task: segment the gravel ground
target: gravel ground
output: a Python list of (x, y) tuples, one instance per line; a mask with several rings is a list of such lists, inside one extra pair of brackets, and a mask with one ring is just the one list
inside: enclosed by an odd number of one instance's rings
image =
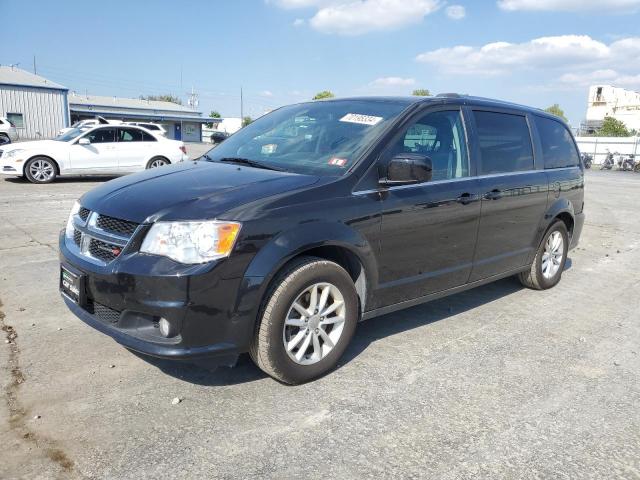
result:
[(0, 325), (4, 331), (0, 346), (0, 377), (3, 399), (0, 403), (0, 479), (29, 478), (295, 478), (558, 478), (585, 479), (640, 478), (640, 221), (640, 175), (618, 172), (587, 172), (586, 222), (580, 247), (572, 252), (561, 283), (549, 292), (530, 291), (509, 279), (431, 303), (362, 323), (339, 369), (318, 381), (298, 387), (286, 387), (265, 376), (244, 357), (235, 369), (207, 370), (142, 359), (82, 323), (67, 311), (58, 295), (57, 235), (74, 200), (103, 179), (73, 179), (42, 187), (11, 179), (0, 179)]

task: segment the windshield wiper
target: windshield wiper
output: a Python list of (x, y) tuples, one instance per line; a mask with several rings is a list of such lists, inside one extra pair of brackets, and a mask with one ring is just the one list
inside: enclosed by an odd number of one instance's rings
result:
[(250, 166), (252, 167), (277, 171), (284, 171), (284, 169), (277, 167), (268, 165), (249, 159), (241, 157), (224, 157), (219, 159), (220, 162), (226, 162), (240, 164)]

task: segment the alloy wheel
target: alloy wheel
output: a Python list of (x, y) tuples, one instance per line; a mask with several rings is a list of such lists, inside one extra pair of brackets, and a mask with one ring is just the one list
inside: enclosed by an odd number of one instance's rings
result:
[(546, 241), (542, 259), (542, 274), (547, 279), (553, 278), (557, 273), (561, 265), (564, 254), (564, 239), (560, 231), (554, 231), (549, 236)]
[(153, 161), (150, 164), (149, 168), (155, 168), (167, 165), (167, 163), (165, 160), (161, 159), (157, 159)]
[(29, 166), (29, 172), (32, 178), (39, 182), (45, 182), (50, 180), (54, 177), (55, 171), (54, 167), (49, 161), (43, 160), (34, 160)]
[(300, 293), (289, 308), (285, 321), (283, 331), (283, 341), (285, 349), (290, 359), (301, 365), (310, 365), (318, 362), (327, 356), (339, 341), (344, 330), (346, 309), (343, 295), (335, 285), (325, 282), (313, 284)]

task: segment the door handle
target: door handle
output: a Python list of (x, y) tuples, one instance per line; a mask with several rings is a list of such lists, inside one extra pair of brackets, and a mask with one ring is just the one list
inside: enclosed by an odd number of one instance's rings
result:
[(478, 200), (478, 199), (477, 195), (472, 194), (468, 193), (463, 193), (455, 200), (459, 203), (463, 205), (467, 205)]
[(484, 199), (489, 200), (496, 200), (501, 199), (503, 195), (502, 191), (498, 189), (495, 189), (491, 191), (484, 194)]

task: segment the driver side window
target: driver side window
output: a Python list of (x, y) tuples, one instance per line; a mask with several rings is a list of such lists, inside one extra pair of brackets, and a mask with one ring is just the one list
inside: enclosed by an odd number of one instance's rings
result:
[(396, 141), (389, 152), (388, 158), (403, 153), (412, 153), (427, 156), (431, 158), (433, 168), (432, 175), (432, 181), (460, 178), (469, 176), (469, 163), (463, 121), (460, 110), (453, 111), (441, 111), (428, 113), (409, 125)]
[(111, 127), (103, 128), (96, 129), (86, 134), (85, 136), (92, 144), (101, 143), (106, 143), (115, 142), (115, 137), (116, 129)]

